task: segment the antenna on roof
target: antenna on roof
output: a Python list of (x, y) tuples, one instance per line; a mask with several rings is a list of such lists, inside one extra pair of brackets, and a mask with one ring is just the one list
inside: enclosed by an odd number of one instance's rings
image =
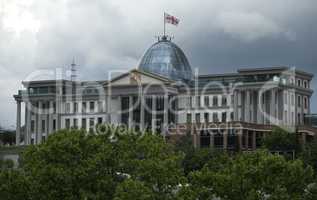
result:
[(71, 66), (71, 81), (76, 81), (77, 75), (76, 65), (77, 66), (75, 63), (75, 59), (73, 56), (73, 60)]

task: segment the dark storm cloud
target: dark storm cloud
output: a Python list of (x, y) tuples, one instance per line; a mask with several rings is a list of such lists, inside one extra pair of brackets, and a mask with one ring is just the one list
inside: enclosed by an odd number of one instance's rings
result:
[[(0, 116), (0, 124), (14, 124), (15, 112), (15, 106), (11, 95), (21, 87), (20, 82), (37, 69), (63, 67), (68, 68), (70, 61), (75, 57), (81, 79), (106, 79), (108, 70), (130, 69), (135, 67), (145, 50), (156, 40), (155, 36), (162, 33), (162, 13), (166, 11), (179, 17), (181, 21), (178, 27), (167, 26), (168, 32), (175, 36), (174, 42), (178, 44), (186, 53), (192, 66), (199, 67), (201, 73), (212, 73), (235, 72), (238, 67), (256, 67), (284, 65), (291, 66), (317, 74), (316, 41), (317, 29), (314, 21), (317, 16), (317, 2), (313, 0), (265, 0), (212, 0), (194, 0), (158, 1), (140, 0), (136, 1), (126, 0), (58, 0), (54, 1), (44, 0), (39, 1), (31, 0), (3, 0), (0, 4), (0, 72), (2, 76), (0, 83), (0, 108), (3, 112)], [(317, 107), (313, 104), (313, 109), (317, 112)], [(315, 81), (313, 89), (317, 89)]]

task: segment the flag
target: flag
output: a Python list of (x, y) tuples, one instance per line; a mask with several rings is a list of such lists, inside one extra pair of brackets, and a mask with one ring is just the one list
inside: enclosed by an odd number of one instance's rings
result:
[(166, 13), (164, 14), (165, 16), (165, 23), (169, 23), (177, 26), (179, 22), (179, 21), (180, 20), (175, 17)]

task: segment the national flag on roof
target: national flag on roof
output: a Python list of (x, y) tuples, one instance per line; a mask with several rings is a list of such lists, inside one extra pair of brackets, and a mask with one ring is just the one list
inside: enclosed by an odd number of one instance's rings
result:
[(165, 17), (165, 23), (169, 23), (177, 26), (178, 25), (180, 20), (177, 18), (173, 16), (166, 13), (164, 13)]

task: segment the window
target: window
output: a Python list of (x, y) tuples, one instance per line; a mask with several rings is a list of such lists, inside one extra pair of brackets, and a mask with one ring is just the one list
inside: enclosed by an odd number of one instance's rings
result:
[(308, 88), (308, 86), (307, 81), (304, 81), (304, 88)]
[(297, 119), (298, 117), (297, 122), (299, 124), (301, 124), (301, 114), (299, 113), (298, 112)]
[(301, 87), (299, 86), (301, 86), (301, 80), (299, 78), (297, 81), (297, 86)]
[(200, 107), (201, 107), (201, 97), (199, 96), (197, 96), (197, 106)]
[(57, 130), (56, 129), (56, 120), (54, 118), (53, 123), (53, 131)]
[(209, 96), (204, 96), (204, 105), (207, 107), (211, 106), (209, 104)]
[(86, 102), (82, 102), (82, 113), (86, 113), (87, 102), (86, 104)]
[(66, 103), (66, 109), (65, 107), (66, 113), (70, 113), (70, 103)]
[(301, 105), (301, 96), (298, 96), (298, 107), (302, 106)]
[(204, 119), (205, 123), (208, 123), (209, 121), (209, 113), (204, 113)]
[(103, 112), (103, 103), (104, 102), (100, 101), (98, 103), (98, 112)]
[(57, 109), (56, 108), (56, 102), (53, 102), (53, 111), (55, 114)]
[(86, 129), (87, 125), (86, 120), (86, 118), (82, 118), (82, 128), (85, 129)]
[(45, 128), (46, 130), (45, 124), (45, 120), (42, 120), (42, 133), (45, 133)]
[(227, 120), (227, 113), (226, 112), (222, 112), (222, 122), (226, 122)]
[(218, 96), (213, 96), (213, 106), (218, 106)]
[(98, 117), (97, 123), (100, 124), (102, 124), (103, 120), (103, 118), (102, 117)]
[(213, 113), (213, 122), (219, 122), (218, 115), (218, 113)]
[(90, 108), (90, 112), (94, 112), (95, 106), (95, 102), (91, 101), (89, 105), (90, 105), (89, 108)]
[(75, 101), (73, 105), (74, 107), (73, 113), (74, 111), (74, 113), (78, 113), (78, 103), (76, 102)]
[(288, 104), (287, 97), (288, 97), (286, 92), (284, 95), (284, 100), (285, 104)]
[(307, 97), (304, 97), (304, 108), (307, 109), (308, 109), (308, 102)]
[(227, 97), (226, 96), (222, 96), (222, 106), (227, 106)]
[(31, 122), (31, 132), (34, 132), (35, 130), (35, 121), (33, 119)]
[(65, 119), (65, 128), (68, 129), (70, 128), (70, 119)]
[(200, 113), (196, 113), (195, 118), (196, 123), (200, 123)]
[(192, 123), (192, 114), (191, 113), (187, 113), (187, 123)]
[(294, 100), (294, 94), (292, 94), (291, 97), (291, 103), (293, 107), (295, 105)]
[(94, 127), (94, 122), (95, 124), (94, 119), (95, 118), (90, 118), (89, 121), (89, 126), (90, 128)]
[(76, 130), (78, 127), (78, 119), (74, 118), (73, 121), (73, 126)]

